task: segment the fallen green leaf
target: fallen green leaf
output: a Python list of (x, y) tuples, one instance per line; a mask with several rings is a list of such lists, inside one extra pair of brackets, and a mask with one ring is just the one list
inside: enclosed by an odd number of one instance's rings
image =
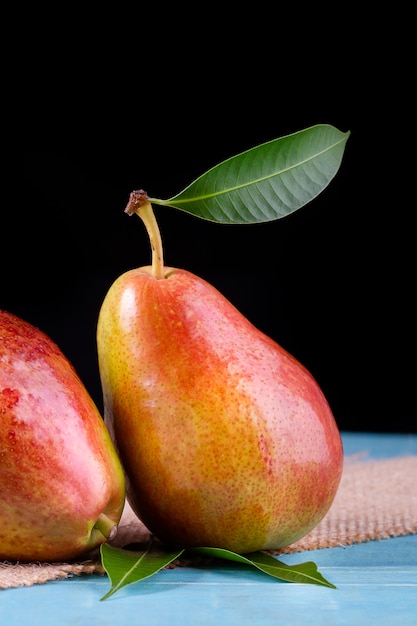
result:
[(216, 548), (197, 548), (191, 550), (198, 553), (213, 557), (225, 559), (241, 563), (247, 565), (252, 565), (269, 575), (284, 581), (291, 582), (311, 584), (316, 584), (336, 588), (333, 584), (326, 580), (318, 571), (316, 564), (312, 562), (307, 562), (290, 566), (280, 561), (276, 558), (269, 554), (261, 551), (241, 555), (227, 550)]
[(113, 547), (104, 542), (100, 549), (102, 564), (111, 582), (111, 586), (109, 590), (100, 600), (106, 599), (127, 585), (138, 582), (155, 574), (170, 564), (184, 554), (188, 557), (195, 555), (200, 555), (237, 562), (245, 566), (253, 566), (264, 573), (282, 581), (309, 584), (315, 584), (335, 588), (337, 588), (318, 572), (317, 567), (313, 562), (291, 565), (283, 563), (271, 555), (263, 552), (258, 552), (242, 555), (220, 548), (203, 547), (185, 550), (167, 551), (155, 550), (151, 544), (144, 551), (134, 551)]
[(105, 542), (100, 548), (101, 562), (111, 582), (111, 588), (101, 599), (103, 601), (124, 587), (130, 584), (135, 583), (151, 576), (170, 564), (182, 554), (183, 550), (170, 551), (166, 552), (153, 551), (151, 542), (145, 551), (131, 551), (111, 546)]
[(210, 221), (232, 224), (256, 223), (274, 220), (285, 216), (300, 208), (315, 198), (328, 185), (339, 169), (350, 131), (344, 133), (330, 125), (322, 124), (267, 142), (221, 162), (198, 178), (180, 193), (166, 200), (148, 197), (149, 201), (154, 204), (173, 207)]

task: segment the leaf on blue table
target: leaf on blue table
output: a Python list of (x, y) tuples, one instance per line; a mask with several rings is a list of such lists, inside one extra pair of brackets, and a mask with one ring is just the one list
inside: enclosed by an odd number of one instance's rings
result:
[(188, 551), (192, 551), (209, 556), (233, 561), (248, 565), (252, 565), (268, 575), (288, 582), (292, 582), (310, 584), (317, 584), (333, 588), (337, 588), (322, 576), (314, 562), (308, 562), (292, 565), (288, 565), (280, 561), (271, 555), (262, 551), (250, 553), (242, 555), (223, 549), (215, 548), (195, 548)]
[(102, 564), (111, 582), (111, 586), (109, 590), (100, 600), (106, 599), (127, 585), (141, 581), (155, 574), (183, 555), (190, 557), (198, 555), (237, 562), (245, 566), (253, 566), (269, 576), (288, 582), (315, 584), (335, 588), (337, 588), (318, 572), (316, 564), (312, 562), (290, 565), (283, 563), (268, 553), (262, 552), (255, 552), (242, 555), (225, 549), (208, 547), (164, 551), (160, 549), (155, 550), (151, 541), (146, 549), (141, 551), (135, 551), (114, 547), (106, 543), (101, 545), (100, 550)]
[(257, 223), (269, 221), (284, 217), (300, 208), (312, 200), (326, 188), (339, 169), (350, 132), (343, 132), (328, 124), (320, 124), (257, 146), (230, 158), (212, 168), (198, 178), (181, 192), (166, 200), (148, 197), (149, 201), (154, 204), (173, 207), (210, 221), (232, 224)]
[(111, 582), (111, 588), (101, 599), (103, 601), (127, 585), (140, 581), (153, 575), (176, 560), (183, 553), (182, 549), (171, 551), (152, 551), (152, 545), (151, 541), (149, 545), (144, 551), (132, 551), (112, 546), (106, 543), (102, 544), (100, 548), (101, 560), (103, 566)]

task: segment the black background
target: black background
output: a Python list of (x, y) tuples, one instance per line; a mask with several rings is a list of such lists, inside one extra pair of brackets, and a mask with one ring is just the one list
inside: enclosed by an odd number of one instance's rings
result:
[(270, 16), (249, 16), (242, 24), (220, 22), (214, 15), (202, 33), (200, 21), (178, 31), (164, 15), (164, 29), (161, 33), (161, 16), (145, 26), (133, 18), (119, 25), (110, 14), (105, 25), (79, 19), (64, 37), (60, 28), (51, 29), (48, 40), (38, 34), (28, 42), (18, 64), (10, 72), (10, 87), (4, 91), (8, 112), (3, 115), (3, 198), (0, 221), (1, 308), (14, 312), (47, 332), (71, 360), (100, 409), (102, 401), (96, 357), (95, 328), (100, 305), (112, 281), (123, 271), (151, 262), (146, 231), (138, 218), (123, 213), (131, 190), (143, 187), (152, 197), (170, 198), (218, 162), (261, 143), (324, 122), (351, 133), (338, 174), (315, 200), (293, 215), (268, 224), (232, 226), (209, 223), (171, 208), (155, 207), (164, 243), (166, 265), (184, 267), (212, 282), (258, 327), (283, 345), (311, 370), (329, 400), (339, 427), (346, 430), (416, 432), (415, 371), (415, 232), (412, 221), (415, 198), (405, 168), (412, 137), (409, 82), (403, 71), (408, 55), (402, 40), (394, 58), (387, 39), (369, 40), (370, 24), (362, 29), (354, 19), (331, 16), (322, 31), (311, 29), (306, 16), (304, 34), (295, 27), (301, 16), (293, 17), (291, 36), (282, 41), (283, 24), (271, 23)]

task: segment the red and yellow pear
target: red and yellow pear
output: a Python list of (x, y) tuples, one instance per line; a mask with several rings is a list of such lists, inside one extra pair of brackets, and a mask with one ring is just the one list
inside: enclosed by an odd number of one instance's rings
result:
[(343, 453), (340, 434), (330, 407), (317, 382), (305, 367), (278, 344), (255, 327), (212, 285), (186, 270), (164, 266), (161, 238), (151, 204), (134, 191), (125, 212), (140, 215), (148, 231), (152, 249), (152, 265), (130, 270), (118, 277), (110, 287), (102, 303), (97, 325), (97, 347), (104, 402), (104, 418), (116, 446), (126, 474), (127, 497), (135, 513), (163, 545), (174, 547), (218, 547), (241, 553), (284, 547), (303, 537), (320, 522), (331, 506), (341, 478)]
[(99, 546), (116, 533), (125, 501), (125, 486), (123, 470), (113, 443), (100, 413), (72, 365), (52, 339), (35, 326), (7, 311), (0, 311), (0, 559), (19, 562), (40, 561), (54, 562), (73, 559)]

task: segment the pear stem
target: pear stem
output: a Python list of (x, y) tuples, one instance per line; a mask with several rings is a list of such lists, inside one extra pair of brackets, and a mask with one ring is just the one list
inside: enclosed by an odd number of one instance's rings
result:
[(105, 514), (101, 513), (98, 518), (93, 528), (100, 532), (106, 540), (110, 540), (114, 538), (117, 532), (117, 524)]
[(149, 202), (147, 194), (142, 190), (134, 191), (130, 194), (129, 201), (124, 211), (130, 215), (135, 212), (142, 220), (146, 228), (150, 241), (152, 253), (152, 274), (157, 280), (165, 278), (164, 270), (163, 247), (160, 232), (153, 210), (151, 203)]
[(150, 202), (146, 202), (141, 208), (136, 211), (137, 215), (141, 218), (145, 225), (150, 241), (152, 253), (152, 275), (157, 279), (164, 279), (163, 247), (159, 228)]

